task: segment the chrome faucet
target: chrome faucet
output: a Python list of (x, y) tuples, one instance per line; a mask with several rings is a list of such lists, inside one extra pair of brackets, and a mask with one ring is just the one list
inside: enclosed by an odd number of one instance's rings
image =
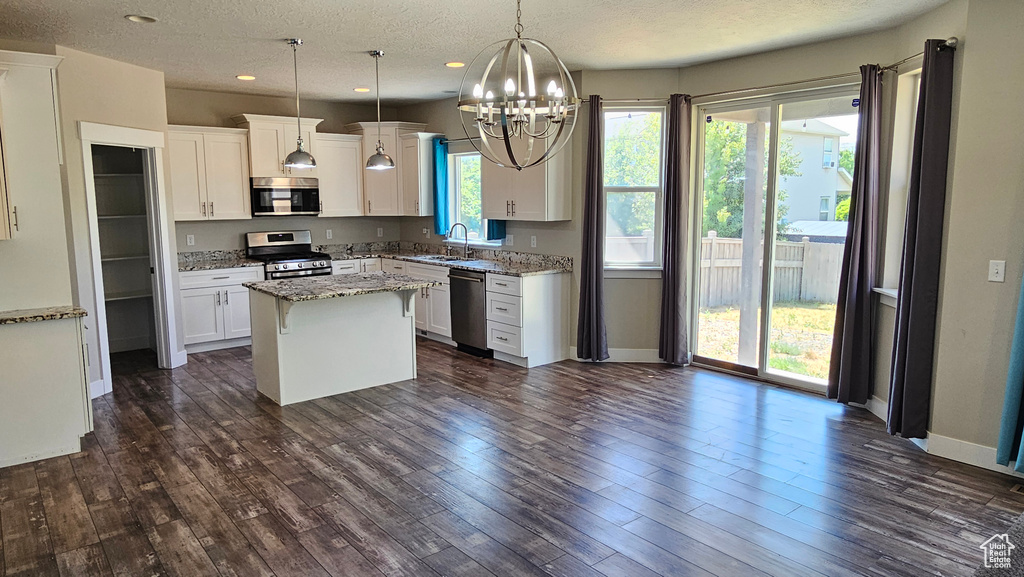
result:
[[(464, 258), (468, 258), (468, 228), (461, 222), (454, 223), (446, 236), (446, 243), (450, 242), (453, 236), (456, 227), (462, 227), (464, 234)], [(450, 256), (451, 250), (450, 244), (446, 244), (446, 255)]]

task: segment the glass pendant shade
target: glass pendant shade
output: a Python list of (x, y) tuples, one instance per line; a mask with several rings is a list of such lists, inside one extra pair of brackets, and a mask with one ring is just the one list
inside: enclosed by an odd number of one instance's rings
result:
[(523, 28), (517, 11), (516, 36), (487, 46), (468, 66), (459, 95), (458, 107), (466, 135), (484, 158), (500, 166), (520, 170), (543, 163), (559, 152), (570, 139), (581, 104), (575, 85), (567, 67), (547, 45), (540, 41), (522, 36)]
[(284, 164), (285, 167), (293, 169), (311, 169), (316, 167), (316, 162), (313, 156), (304, 149), (304, 145), (302, 134), (299, 94), (297, 58), (297, 48), (302, 45), (302, 39), (292, 39), (288, 40), (293, 49), (293, 57), (295, 77), (295, 91), (297, 122), (298, 128), (297, 148), (286, 157)]

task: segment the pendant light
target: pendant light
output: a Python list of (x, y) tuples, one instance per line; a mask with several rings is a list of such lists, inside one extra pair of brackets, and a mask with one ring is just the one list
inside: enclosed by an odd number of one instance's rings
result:
[(380, 50), (373, 50), (368, 53), (375, 59), (376, 87), (377, 118), (378, 130), (378, 137), (376, 153), (369, 157), (366, 164), (366, 168), (370, 170), (385, 170), (395, 168), (395, 164), (392, 158), (385, 153), (381, 138), (381, 123), (380, 102), (379, 79), (379, 59), (384, 53)]
[(301, 39), (295, 38), (287, 40), (293, 49), (293, 57), (295, 76), (295, 91), (297, 122), (298, 128), (297, 149), (289, 154), (285, 160), (285, 167), (296, 169), (310, 169), (316, 167), (316, 162), (312, 155), (305, 150), (302, 135), (299, 94), (297, 56), (297, 48), (303, 44)]
[(483, 49), (468, 67), (460, 91), (458, 107), (467, 136), (483, 157), (498, 165), (519, 170), (544, 163), (561, 150), (571, 137), (581, 103), (568, 68), (545, 43), (523, 36), (521, 0), (517, 0), (515, 37), (497, 42)]

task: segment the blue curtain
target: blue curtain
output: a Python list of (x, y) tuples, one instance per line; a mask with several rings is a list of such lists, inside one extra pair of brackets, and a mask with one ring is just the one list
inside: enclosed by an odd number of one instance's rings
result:
[(433, 139), (434, 163), (434, 225), (435, 233), (439, 235), (446, 235), (450, 227), (449, 218), (450, 213), (448, 183), (448, 145), (446, 139), (440, 137)]
[(1006, 466), (1011, 460), (1016, 461), (1014, 469), (1019, 472), (1024, 472), (1024, 456), (1021, 452), (1022, 448), (1022, 433), (1024, 433), (1024, 380), (1024, 282), (1022, 284), (1016, 316), (1014, 335), (1011, 348), (1001, 425), (997, 451), (997, 463)]
[(503, 240), (506, 236), (506, 221), (500, 220), (488, 219), (486, 222), (486, 240)]

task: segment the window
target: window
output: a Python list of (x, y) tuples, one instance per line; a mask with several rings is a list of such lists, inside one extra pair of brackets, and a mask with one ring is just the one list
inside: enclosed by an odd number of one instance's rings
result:
[(604, 189), (606, 200), (605, 264), (607, 268), (656, 268), (661, 266), (663, 188), (664, 108), (605, 109), (604, 116)]
[[(486, 241), (486, 220), (482, 218), (481, 201), (481, 155), (476, 153), (449, 154), (450, 184), (449, 188), (452, 223), (460, 222), (466, 226), (470, 243), (500, 245), (500, 241)], [(454, 232), (453, 238), (463, 239), (463, 234), (460, 228)]]
[(834, 150), (834, 138), (826, 137), (823, 144), (823, 168), (827, 169), (835, 167)]
[(830, 214), (830, 197), (823, 196), (820, 198), (819, 213), (819, 221), (828, 221)]

